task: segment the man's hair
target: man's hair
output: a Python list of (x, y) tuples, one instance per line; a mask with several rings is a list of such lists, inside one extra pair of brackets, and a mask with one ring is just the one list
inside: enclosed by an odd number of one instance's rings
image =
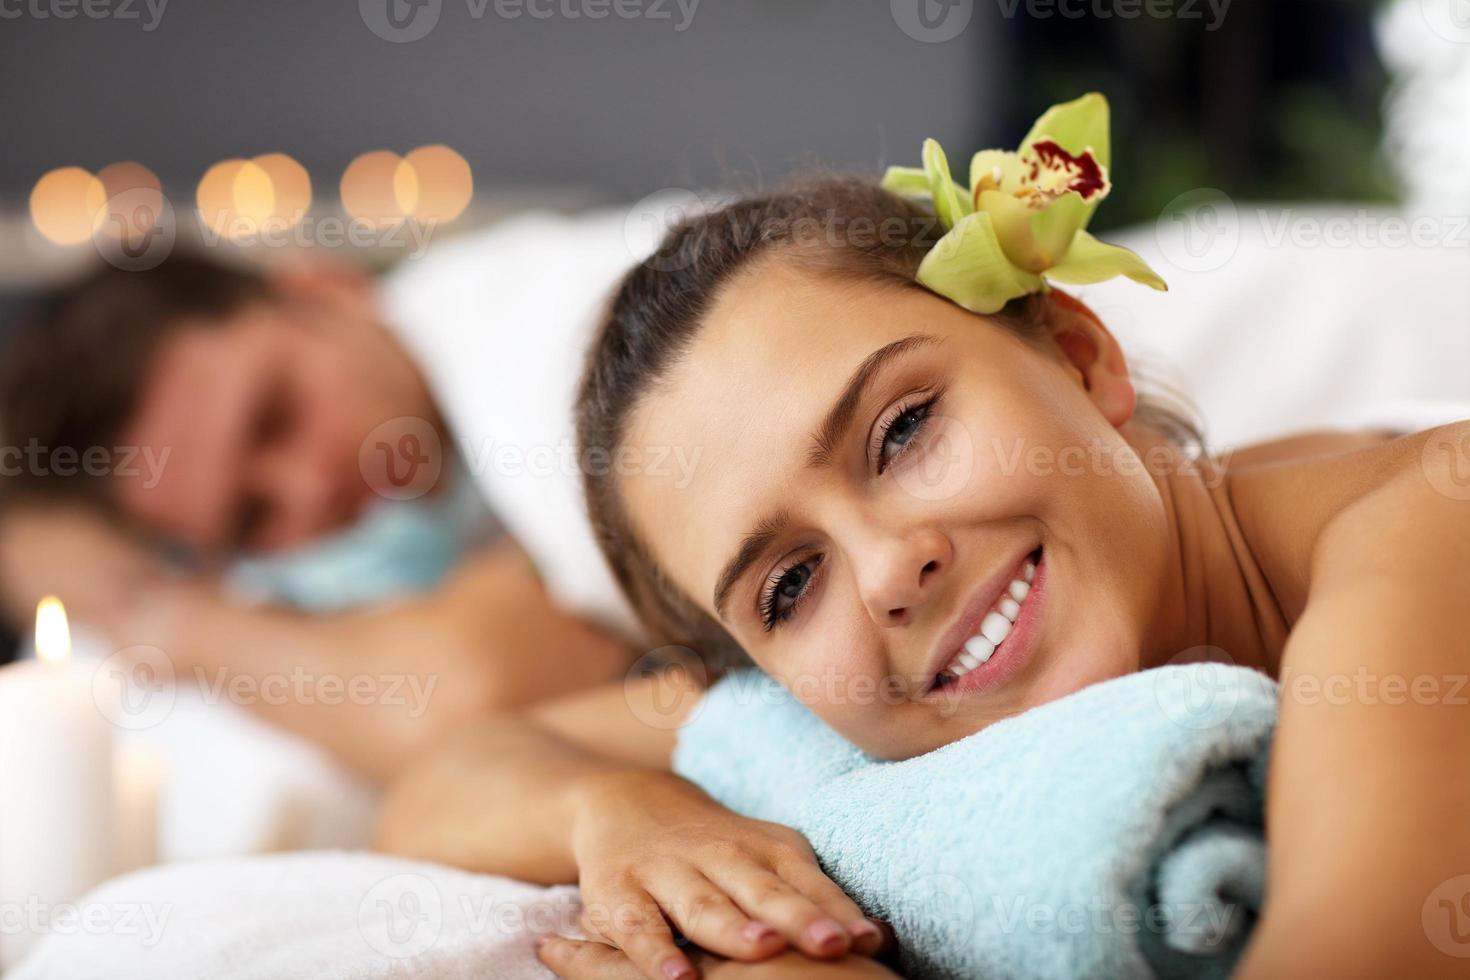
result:
[[(137, 407), (147, 372), (162, 342), (187, 322), (219, 323), (235, 311), (270, 294), (265, 280), (253, 271), (182, 253), (146, 271), (125, 271), (105, 264), (38, 297), (11, 330), (0, 336), (0, 448), (25, 454), (29, 445), (46, 454), (67, 446), (80, 454), (94, 445), (110, 449)], [(103, 504), (110, 503), (105, 481), (83, 474), (64, 478), (50, 471), (32, 472), (23, 465), (8, 467), (0, 480), (0, 500), (82, 497)]]

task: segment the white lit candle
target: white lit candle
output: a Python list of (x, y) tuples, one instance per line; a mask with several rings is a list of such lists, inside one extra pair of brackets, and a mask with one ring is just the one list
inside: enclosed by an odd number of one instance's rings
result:
[(36, 659), (0, 669), (0, 909), (6, 916), (0, 938), (0, 967), (13, 965), (37, 938), (57, 906), (73, 901), (109, 875), (113, 856), (112, 827), (112, 726), (94, 699), (90, 671), (72, 662), (70, 633), (61, 601), (48, 597), (38, 605), (36, 625)]

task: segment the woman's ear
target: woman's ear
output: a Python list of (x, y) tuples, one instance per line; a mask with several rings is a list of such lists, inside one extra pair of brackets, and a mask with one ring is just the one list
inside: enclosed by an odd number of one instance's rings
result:
[(1046, 325), (1049, 338), (1063, 357), (1065, 365), (1073, 373), (1107, 420), (1115, 427), (1121, 426), (1132, 416), (1136, 403), (1136, 392), (1126, 360), (1117, 341), (1092, 310), (1079, 300), (1064, 292), (1053, 289), (1044, 296)]

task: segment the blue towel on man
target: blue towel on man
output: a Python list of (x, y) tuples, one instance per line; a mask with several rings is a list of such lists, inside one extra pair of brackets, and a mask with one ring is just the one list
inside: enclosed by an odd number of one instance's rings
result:
[(767, 677), (745, 670), (716, 684), (680, 737), (674, 767), (735, 811), (789, 825), (806, 835), (828, 872), (864, 909), (895, 927), (905, 976), (969, 978), (1227, 978), (1247, 940), (1264, 898), (1265, 850), (1262, 827), (1266, 762), (1276, 714), (1276, 685), (1258, 672), (1211, 663), (1160, 668), (1108, 681), (1023, 713), (923, 756), (896, 762), (878, 760), (853, 747)]

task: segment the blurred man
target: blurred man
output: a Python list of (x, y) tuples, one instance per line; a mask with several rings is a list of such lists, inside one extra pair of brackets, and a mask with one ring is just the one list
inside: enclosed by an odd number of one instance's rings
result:
[[(383, 777), (448, 725), (474, 712), (512, 707), (615, 676), (629, 660), (625, 642), (562, 608), (546, 589), (536, 567), (509, 534), (497, 533), (474, 475), (458, 462), (456, 435), (426, 374), (451, 378), (443, 364), (426, 371), (406, 344), (474, 365), (494, 324), (447, 326), (459, 340), (433, 346), (389, 314), (372, 279), (338, 266), (302, 262), (264, 274), (199, 258), (175, 257), (144, 273), (105, 268), (46, 297), (4, 344), (0, 370), (0, 601), (13, 626), (25, 623), (41, 594), (58, 593), (78, 620), (100, 627), (118, 648), (144, 643), (163, 650), (176, 673), (212, 683), (278, 684), (287, 696), (245, 700), (264, 718), (317, 742), (363, 772)], [(319, 616), (301, 609), (351, 606), (354, 588), (365, 597), (391, 591), (361, 580), (398, 575), (421, 558), (381, 557), (377, 566), (341, 562), (311, 585), (262, 590), (299, 607), (245, 603), (221, 583), (219, 575), (237, 556), (287, 554), (299, 565), (318, 543), (410, 507), (420, 524), (397, 536), (411, 548), (453, 547), (453, 569), (426, 592)], [(437, 294), (421, 306), (445, 301), (445, 276), (417, 274)], [(312, 600), (325, 588), (347, 589), (348, 600)], [(371, 537), (336, 548), (356, 554), (376, 547)], [(505, 432), (513, 418), (474, 422)]]

